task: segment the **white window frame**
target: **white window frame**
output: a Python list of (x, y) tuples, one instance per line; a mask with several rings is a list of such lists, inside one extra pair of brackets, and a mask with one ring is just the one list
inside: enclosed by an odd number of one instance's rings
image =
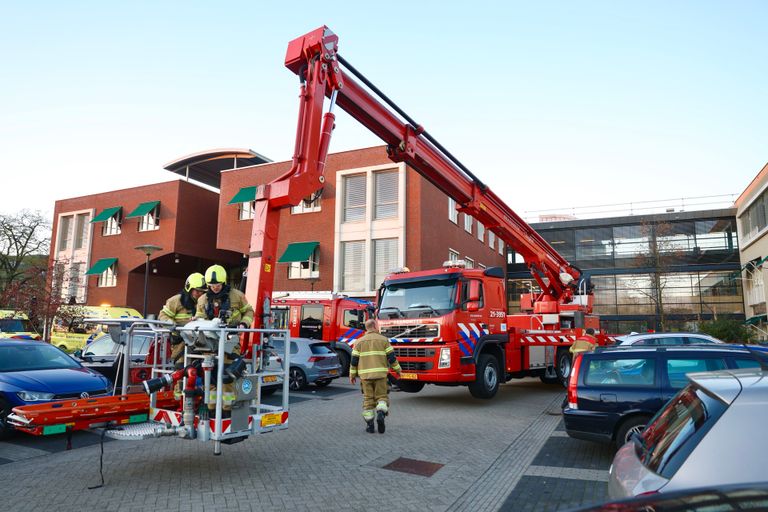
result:
[(88, 243), (89, 221), (90, 215), (87, 213), (74, 214), (75, 220), (74, 226), (73, 247), (74, 250), (82, 250)]
[(495, 233), (489, 230), (488, 233), (488, 239), (489, 247), (493, 250), (495, 247), (496, 242), (496, 238)]
[(484, 244), (484, 241), (485, 227), (481, 222), (477, 221), (477, 237), (479, 241)]
[[(366, 241), (364, 240), (348, 240), (340, 243), (340, 277), (341, 289), (352, 292), (364, 292), (366, 287), (365, 269), (366, 269), (365, 261), (362, 262), (361, 267), (361, 274), (364, 274), (359, 279), (360, 289), (354, 289), (349, 287), (349, 284), (345, 278), (346, 269), (344, 264), (346, 255), (345, 250), (346, 244), (358, 243), (362, 244), (363, 259), (365, 260), (365, 256), (368, 251)], [(355, 277), (355, 281), (359, 280)]]
[(320, 274), (319, 269), (319, 245), (316, 247), (308, 260), (299, 262), (291, 262), (288, 269), (288, 279), (310, 279), (319, 278)]
[(159, 204), (157, 204), (153, 209), (139, 219), (138, 230), (139, 232), (154, 231), (159, 229)]
[(473, 217), (470, 215), (465, 213), (464, 216), (464, 230), (469, 233), (472, 234)]
[[(379, 220), (397, 218), (399, 211), (399, 174), (397, 169), (391, 169), (382, 171), (374, 172), (372, 178), (372, 182), (374, 186), (373, 195), (373, 216), (374, 220)], [(380, 202), (378, 196), (378, 181), (379, 177), (384, 175), (393, 175), (398, 182), (395, 187), (395, 190), (397, 194), (394, 198), (387, 198)], [(394, 204), (394, 213), (390, 215), (381, 215), (379, 211), (379, 206), (389, 206)]]
[(454, 262), (459, 260), (460, 258), (460, 254), (458, 251), (449, 248), (448, 262), (449, 261)]
[(458, 226), (458, 212), (456, 209), (456, 203), (454, 199), (448, 196), (448, 216), (450, 221)]
[(114, 215), (102, 222), (102, 236), (113, 236), (120, 235), (121, 233), (122, 209), (120, 209)]
[(297, 205), (291, 208), (291, 214), (301, 214), (312, 213), (321, 211), (321, 197), (319, 194), (314, 200), (308, 201), (312, 197), (306, 198)]
[[(70, 248), (71, 235), (73, 231), (76, 217), (75, 215), (66, 215), (61, 217), (60, 216), (59, 229), (59, 240), (58, 249), (62, 251)], [(65, 229), (61, 229), (64, 224), (66, 224)]]
[(469, 257), (466, 257), (464, 258), (465, 262), (465, 268), (470, 269), (474, 269), (475, 267), (475, 260)]
[(242, 202), (238, 204), (238, 220), (242, 221), (245, 220), (250, 220), (254, 219), (255, 215), (255, 200), (249, 201)]
[[(373, 239), (371, 246), (371, 263), (372, 267), (370, 273), (371, 278), (370, 289), (375, 290), (380, 286), (387, 274), (395, 268), (397, 268), (397, 254), (399, 251), (398, 245), (401, 241), (396, 237), (394, 238), (387, 238)], [(376, 247), (377, 243), (382, 241), (393, 241), (395, 244), (395, 264), (390, 266), (388, 269), (384, 269), (382, 273), (377, 274), (376, 269), (377, 262), (376, 257)], [(377, 278), (381, 276), (381, 281)]]
[[(355, 223), (364, 222), (368, 216), (370, 211), (369, 207), (371, 188), (369, 181), (370, 181), (370, 176), (368, 176), (364, 173), (356, 173), (354, 174), (346, 175), (342, 177), (342, 185), (341, 189), (342, 194), (341, 198), (342, 214), (342, 221), (345, 223)], [(346, 200), (346, 195), (349, 179), (363, 177), (364, 177), (365, 190), (363, 203), (350, 206), (347, 205)], [(351, 209), (359, 209), (362, 208), (362, 218), (350, 220), (347, 217), (347, 211)]]
[(98, 279), (97, 286), (101, 288), (106, 287), (117, 287), (117, 268), (116, 266), (117, 262), (115, 262), (103, 272), (99, 275)]
[(485, 270), (487, 268), (486, 265), (482, 264), (483, 263), (478, 263), (478, 268), (481, 269)]
[(504, 255), (504, 243), (500, 237), (498, 240), (498, 252), (500, 255)]

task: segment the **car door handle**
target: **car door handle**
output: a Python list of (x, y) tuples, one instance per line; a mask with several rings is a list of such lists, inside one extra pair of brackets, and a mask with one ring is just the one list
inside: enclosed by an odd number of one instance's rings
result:
[(617, 395), (615, 394), (601, 393), (600, 396), (600, 401), (603, 402), (617, 402)]

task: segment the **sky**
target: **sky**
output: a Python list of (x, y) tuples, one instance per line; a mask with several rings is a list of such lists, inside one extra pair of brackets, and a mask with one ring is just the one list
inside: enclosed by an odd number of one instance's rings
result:
[[(325, 24), (339, 36), (339, 53), (396, 102), (523, 217), (556, 210), (588, 212), (588, 206), (712, 196), (730, 201), (743, 191), (768, 160), (768, 45), (765, 40), (768, 1), (604, 1), (402, 2), (201, 2), (87, 2), (74, 0), (0, 3), (0, 47), (3, 51), (0, 90), (0, 164), (7, 188), (0, 205), (0, 214), (30, 208), (51, 216), (55, 200), (176, 179), (162, 165), (187, 154), (214, 148), (250, 148), (277, 162), (292, 156), (298, 105), (298, 79), (283, 65), (287, 42)], [(339, 114), (330, 152), (379, 145), (380, 141), (350, 117)]]

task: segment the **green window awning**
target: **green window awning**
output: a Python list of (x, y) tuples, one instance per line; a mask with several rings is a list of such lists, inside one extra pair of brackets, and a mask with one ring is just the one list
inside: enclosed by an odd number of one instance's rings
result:
[(747, 325), (756, 325), (762, 322), (760, 321), (765, 322), (767, 318), (767, 315), (763, 314), (765, 315), (758, 315), (747, 319), (744, 323)]
[(121, 210), (122, 206), (116, 206), (118, 207), (106, 208), (102, 212), (95, 216), (91, 223), (102, 222), (107, 220), (113, 217), (117, 213)]
[(160, 204), (160, 201), (149, 201), (151, 202), (146, 202), (139, 205), (129, 214), (124, 218), (142, 217), (146, 215), (152, 211), (156, 206)]
[(245, 187), (241, 188), (235, 196), (230, 200), (228, 204), (234, 204), (247, 202), (254, 201), (256, 196), (257, 186), (252, 186), (250, 187)]
[(89, 275), (97, 275), (102, 273), (118, 261), (118, 258), (101, 258), (84, 274)]
[(301, 242), (297, 243), (293, 243), (289, 244), (285, 251), (278, 261), (282, 263), (287, 262), (297, 262), (308, 261), (316, 248), (319, 244), (319, 242)]

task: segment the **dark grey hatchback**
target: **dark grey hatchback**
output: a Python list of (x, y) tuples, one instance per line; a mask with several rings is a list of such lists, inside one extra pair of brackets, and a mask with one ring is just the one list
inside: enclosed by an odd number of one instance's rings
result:
[(628, 441), (633, 433), (642, 431), (649, 419), (687, 383), (686, 374), (694, 372), (703, 372), (730, 369), (759, 367), (758, 356), (768, 360), (768, 353), (764, 347), (753, 347), (747, 348), (743, 345), (691, 345), (678, 347), (610, 347), (583, 354), (575, 360), (568, 388), (568, 398), (563, 410), (565, 426), (568, 435), (575, 438), (601, 442), (614, 442), (618, 448)]

